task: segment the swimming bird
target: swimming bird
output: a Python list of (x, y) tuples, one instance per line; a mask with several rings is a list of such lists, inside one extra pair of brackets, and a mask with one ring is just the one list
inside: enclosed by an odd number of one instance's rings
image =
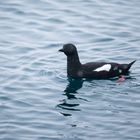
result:
[(120, 75), (124, 75), (128, 74), (129, 70), (133, 63), (135, 63), (136, 60), (135, 60), (128, 64), (121, 64), (113, 62), (90, 62), (85, 64), (81, 64), (76, 46), (74, 44), (68, 43), (69, 44), (64, 44), (62, 49), (59, 50), (59, 51), (64, 53), (67, 57), (67, 75), (74, 78), (86, 78), (101, 79), (105, 79), (112, 78), (117, 76), (118, 78)]

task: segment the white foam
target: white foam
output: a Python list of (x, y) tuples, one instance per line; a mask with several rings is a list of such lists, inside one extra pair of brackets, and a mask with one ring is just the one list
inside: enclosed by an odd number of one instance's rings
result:
[(102, 66), (92, 71), (100, 72), (101, 71), (110, 71), (111, 67), (111, 64), (106, 64)]

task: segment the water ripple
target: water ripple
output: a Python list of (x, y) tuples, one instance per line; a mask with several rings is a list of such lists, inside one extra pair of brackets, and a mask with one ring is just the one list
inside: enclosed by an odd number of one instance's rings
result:
[[(39, 0), (35, 2), (33, 0), (27, 1), (21, 1), (15, 0), (13, 1), (7, 0), (5, 1), (0, 1), (0, 70), (0, 134), (0, 139), (6, 139), (23, 140), (34, 139), (41, 140), (45, 139), (54, 140), (89, 140), (92, 138), (99, 140), (117, 139), (121, 140), (136, 139), (140, 138), (139, 130), (140, 126), (139, 119), (140, 113), (139, 109), (140, 103), (140, 97), (139, 93), (140, 85), (139, 65), (140, 23), (140, 0), (129, 1), (125, 0), (121, 1), (84, 0), (70, 1), (63, 0), (60, 2), (55, 0), (51, 1)], [(80, 58), (82, 62), (97, 61), (112, 61), (126, 63), (136, 59), (137, 61), (131, 70), (130, 76), (123, 83), (117, 84), (116, 79), (108, 80), (76, 80), (67, 78), (66, 69), (66, 57), (58, 52), (64, 43), (69, 42), (76, 44), (79, 52)]]

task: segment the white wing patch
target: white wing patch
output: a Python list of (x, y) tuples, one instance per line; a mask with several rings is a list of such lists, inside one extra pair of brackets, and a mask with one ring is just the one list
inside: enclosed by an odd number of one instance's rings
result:
[(100, 72), (101, 71), (110, 71), (111, 67), (111, 64), (106, 64), (102, 66), (92, 71)]

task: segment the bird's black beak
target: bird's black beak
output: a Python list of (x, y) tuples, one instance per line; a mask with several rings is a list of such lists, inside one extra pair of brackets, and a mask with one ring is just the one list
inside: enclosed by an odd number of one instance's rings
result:
[(64, 52), (63, 48), (58, 51), (60, 52)]

